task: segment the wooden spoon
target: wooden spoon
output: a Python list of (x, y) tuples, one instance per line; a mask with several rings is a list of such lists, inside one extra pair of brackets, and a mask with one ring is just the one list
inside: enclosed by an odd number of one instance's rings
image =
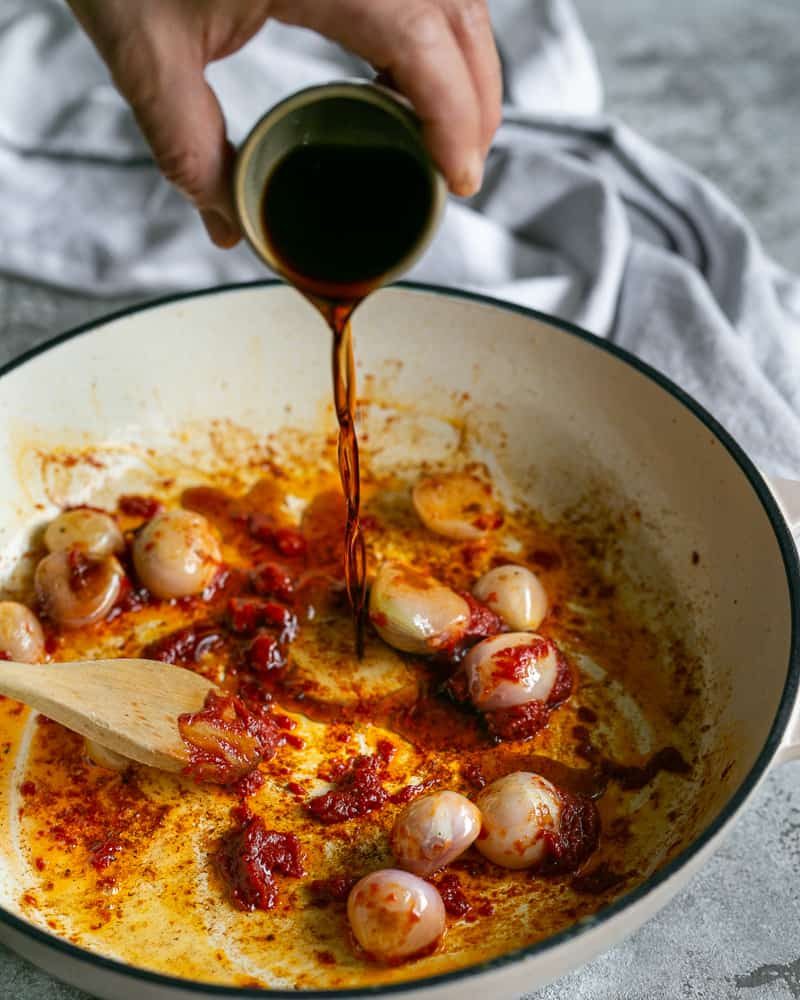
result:
[(0, 693), (30, 706), (70, 729), (95, 741), (102, 746), (140, 763), (167, 771), (180, 771), (188, 762), (188, 749), (179, 732), (178, 715), (200, 710), (209, 691), (216, 688), (211, 682), (188, 669), (145, 659), (110, 659), (103, 660), (35, 665), (0, 660)]

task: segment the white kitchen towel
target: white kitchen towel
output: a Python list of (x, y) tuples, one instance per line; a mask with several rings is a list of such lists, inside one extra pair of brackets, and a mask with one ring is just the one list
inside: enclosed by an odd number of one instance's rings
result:
[[(601, 86), (591, 51), (568, 0), (495, 0), (491, 7), (504, 70), (506, 114), (491, 155), (483, 191), (469, 202), (452, 201), (434, 245), (409, 277), (476, 290), (557, 314), (629, 349), (665, 372), (704, 403), (770, 472), (800, 477), (800, 282), (769, 259), (741, 213), (707, 181), (602, 112)], [(264, 276), (264, 269), (244, 245), (226, 253), (210, 246), (193, 211), (160, 177), (128, 110), (111, 86), (106, 70), (60, 0), (3, 0), (0, 14), (0, 271), (99, 296), (166, 292)], [(362, 63), (310, 33), (271, 24), (240, 53), (209, 68), (208, 78), (219, 94), (234, 142), (278, 98), (308, 83), (369, 72)]]

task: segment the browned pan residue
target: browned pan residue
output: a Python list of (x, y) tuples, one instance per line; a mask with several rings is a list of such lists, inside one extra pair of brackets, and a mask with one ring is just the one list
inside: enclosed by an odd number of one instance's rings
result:
[[(159, 603), (131, 589), (113, 620), (74, 633), (50, 631), (52, 658), (65, 661), (91, 655), (139, 655), (144, 649), (202, 672), (232, 692), (270, 700), (285, 737), (274, 756), (259, 766), (264, 780), (247, 799), (248, 809), (269, 829), (294, 836), (303, 860), (292, 875), (274, 874), (276, 906), (265, 912), (247, 912), (237, 905), (215, 862), (235, 825), (230, 812), (238, 799), (228, 791), (136, 767), (121, 775), (93, 766), (83, 754), (81, 739), (46, 719), (33, 724), (28, 765), (18, 772), (17, 832), (25, 871), (19, 907), (32, 919), (83, 946), (160, 972), (221, 983), (318, 988), (392, 982), (452, 970), (540, 940), (586, 916), (649, 875), (681, 839), (666, 821), (694, 796), (695, 732), (674, 719), (694, 719), (692, 677), (659, 660), (661, 647), (644, 621), (632, 620), (603, 571), (603, 538), (591, 542), (576, 524), (548, 524), (533, 510), (507, 511), (502, 525), (484, 541), (459, 543), (435, 537), (420, 526), (408, 501), (409, 477), (362, 472), (362, 507), (370, 568), (385, 558), (399, 558), (464, 591), (490, 566), (510, 560), (535, 570), (547, 588), (551, 609), (540, 631), (558, 642), (570, 657), (578, 679), (572, 696), (552, 713), (548, 726), (529, 742), (495, 744), (479, 716), (440, 696), (435, 672), (428, 663), (390, 651), (367, 627), (365, 659), (356, 664), (342, 571), (342, 499), (329, 461), (314, 470), (282, 467), (238, 495), (208, 484), (170, 495), (122, 501), (116, 513), (123, 530), (131, 531), (161, 503), (183, 505), (206, 515), (220, 532), (226, 568), (206, 598)], [(596, 799), (603, 824), (599, 848), (577, 876), (502, 871), (471, 850), (438, 878), (449, 911), (447, 938), (439, 953), (390, 969), (361, 960), (351, 948), (343, 905), (354, 878), (390, 863), (388, 837), (395, 815), (417, 786), (454, 788), (469, 796), (494, 778), (518, 769), (535, 770), (567, 790)], [(298, 633), (283, 661), (256, 670), (242, 639), (230, 626), (230, 601), (242, 591), (251, 567), (270, 564), (268, 584), (297, 617)], [(383, 754), (380, 806), (349, 820), (322, 823), (307, 806), (357, 756)], [(29, 713), (6, 699), (0, 703), (6, 781)], [(282, 502), (288, 494), (300, 498), (304, 509), (298, 524)], [(638, 706), (638, 722), (619, 692)]]

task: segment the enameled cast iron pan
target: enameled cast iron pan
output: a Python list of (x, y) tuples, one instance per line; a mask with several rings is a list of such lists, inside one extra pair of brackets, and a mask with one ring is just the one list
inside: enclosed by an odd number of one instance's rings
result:
[[(589, 919), (535, 945), (450, 974), (384, 987), (377, 992), (410, 997), (507, 996), (533, 988), (584, 962), (635, 929), (667, 902), (706, 860), (771, 766), (800, 754), (800, 573), (791, 527), (800, 523), (800, 485), (765, 480), (739, 446), (702, 408), (669, 381), (625, 352), (557, 319), (471, 295), (407, 285), (379, 292), (356, 314), (355, 325), (361, 385), (370, 399), (365, 418), (381, 426), (381, 458), (391, 462), (448, 457), (454, 417), (529, 501), (554, 518), (589, 495), (601, 497), (608, 513), (634, 505), (640, 516), (619, 520), (618, 557), (627, 577), (653, 597), (651, 614), (665, 609), (697, 664), (706, 730), (700, 740), (702, 765), (696, 782), (686, 784), (671, 828), (641, 883)], [(9, 578), (33, 528), (47, 518), (50, 500), (84, 502), (137, 476), (137, 455), (182, 452), (188, 465), (213, 459), (221, 428), (236, 425), (264, 435), (285, 425), (316, 427), (326, 420), (330, 380), (328, 335), (315, 312), (292, 290), (272, 282), (181, 296), (116, 315), (63, 335), (5, 367), (0, 376), (0, 572)], [(63, 981), (115, 1000), (199, 996), (265, 996), (263, 991), (240, 990), (177, 979), (92, 953), (56, 936), (19, 906), (25, 879), (12, 835), (13, 777), (0, 792), (0, 939)], [(35, 457), (51, 446), (82, 447), (93, 442), (113, 450), (116, 461), (75, 473), (69, 482), (51, 482)], [(386, 422), (381, 416), (396, 410), (404, 419)]]

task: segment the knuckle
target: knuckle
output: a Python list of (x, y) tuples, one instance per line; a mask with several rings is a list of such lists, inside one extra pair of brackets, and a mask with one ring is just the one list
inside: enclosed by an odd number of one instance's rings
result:
[(210, 170), (203, 153), (202, 141), (195, 146), (182, 129), (175, 131), (174, 113), (167, 113), (175, 101), (174, 80), (169, 72), (170, 60), (166, 57), (162, 43), (148, 31), (111, 34), (104, 39), (104, 49), (115, 86), (129, 103), (140, 127), (151, 148), (158, 167), (166, 179), (199, 206), (209, 198)]
[(398, 42), (411, 50), (428, 49), (438, 46), (448, 29), (447, 19), (441, 7), (434, 3), (421, 0), (415, 0), (406, 4), (398, 25)]

